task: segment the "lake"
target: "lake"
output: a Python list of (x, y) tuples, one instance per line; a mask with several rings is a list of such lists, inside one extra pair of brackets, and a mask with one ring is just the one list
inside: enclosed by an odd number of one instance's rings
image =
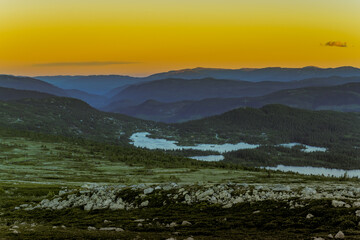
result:
[(331, 176), (340, 177), (344, 176), (345, 172), (349, 177), (360, 177), (360, 170), (350, 170), (334, 169), (319, 167), (309, 167), (289, 166), (279, 165), (276, 167), (264, 167), (265, 169), (274, 170), (279, 170), (285, 172), (294, 172), (307, 175), (318, 175)]
[(242, 149), (253, 149), (259, 147), (260, 145), (246, 143), (242, 142), (235, 144), (201, 144), (193, 146), (180, 146), (176, 144), (179, 142), (163, 139), (157, 139), (149, 138), (150, 133), (146, 132), (140, 132), (138, 133), (134, 133), (130, 138), (131, 142), (130, 143), (137, 147), (152, 149), (173, 150), (177, 150), (190, 149), (206, 151), (214, 151), (219, 153), (223, 153), (231, 151), (234, 151)]
[[(165, 139), (161, 139), (149, 138), (150, 133), (146, 132), (139, 132), (133, 134), (130, 138), (131, 142), (129, 143), (137, 147), (145, 148), (149, 149), (172, 150), (182, 150), (191, 149), (205, 151), (214, 151), (219, 153), (223, 153), (233, 151), (245, 149), (255, 149), (261, 145), (255, 144), (249, 144), (244, 142), (240, 142), (236, 144), (200, 144), (193, 146), (182, 146), (177, 144), (179, 142)], [(310, 146), (298, 143), (286, 143), (278, 145), (291, 148), (297, 145), (302, 145), (306, 148), (301, 151), (308, 152), (314, 152), (319, 151), (323, 152), (327, 150), (326, 148)], [(205, 161), (219, 161), (224, 160), (224, 155), (210, 155), (208, 156), (194, 156), (189, 158)]]

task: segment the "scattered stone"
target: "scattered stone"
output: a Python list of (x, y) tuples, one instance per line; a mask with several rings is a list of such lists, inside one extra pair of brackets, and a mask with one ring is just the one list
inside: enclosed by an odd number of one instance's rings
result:
[(89, 226), (87, 229), (90, 231), (98, 230), (94, 227), (90, 226)]
[(188, 226), (193, 225), (191, 223), (187, 221), (183, 221), (181, 225), (184, 226)]
[(183, 240), (194, 240), (194, 238), (193, 237), (189, 237), (185, 239)]
[(344, 233), (341, 231), (340, 231), (335, 235), (335, 239), (344, 239), (345, 237)]
[(360, 217), (360, 210), (356, 210), (355, 215), (356, 213), (356, 217)]
[(143, 202), (139, 205), (142, 207), (147, 207), (149, 205), (149, 201), (147, 200)]
[(310, 213), (308, 214), (307, 214), (306, 218), (309, 219), (313, 218), (314, 216), (314, 215)]
[(334, 238), (332, 234), (329, 234), (328, 237), (329, 238), (333, 239)]
[[(62, 190), (51, 199), (43, 199), (39, 204), (23, 204), (15, 208), (27, 210), (42, 209), (57, 210), (71, 208), (82, 208), (87, 211), (107, 209), (114, 210), (129, 210), (149, 206), (149, 200), (146, 200), (146, 196), (154, 193), (155, 190), (161, 190), (160, 194), (169, 198), (163, 200), (163, 206), (172, 204), (178, 201), (189, 205), (202, 202), (210, 204), (218, 204), (224, 208), (231, 208), (236, 204), (245, 202), (249, 203), (268, 200), (277, 201), (284, 201), (289, 200), (289, 209), (304, 207), (307, 199), (332, 199), (332, 206), (337, 207), (356, 207), (360, 208), (360, 188), (345, 188), (339, 185), (336, 189), (329, 187), (326, 188), (317, 186), (316, 190), (310, 187), (291, 187), (287, 185), (278, 184), (273, 186), (269, 185), (259, 186), (244, 184), (209, 184), (199, 183), (198, 187), (194, 188), (183, 186), (179, 187), (176, 183), (170, 183), (163, 186), (148, 186), (141, 184), (130, 186), (103, 186), (87, 184), (76, 190)], [(121, 198), (121, 191), (124, 189), (137, 192), (132, 198), (125, 201)], [(360, 218), (360, 211), (355, 215)], [(139, 199), (143, 200), (138, 204)]]
[(324, 238), (320, 237), (314, 237), (313, 240), (326, 240)]
[(280, 192), (287, 192), (291, 191), (291, 190), (290, 186), (286, 186), (279, 184), (277, 184), (273, 189), (273, 191)]
[(257, 214), (260, 213), (260, 210), (257, 210), (253, 212), (253, 214)]
[(332, 200), (332, 206), (336, 208), (340, 207), (344, 207), (346, 203), (342, 201), (334, 200)]
[(144, 222), (146, 220), (144, 219), (136, 219), (138, 220), (134, 220), (134, 222)]
[(318, 192), (314, 189), (309, 187), (305, 187), (302, 191), (302, 194), (306, 196), (310, 196), (315, 194)]
[(230, 208), (234, 205), (231, 203), (229, 203), (225, 205), (221, 208), (228, 209), (226, 208)]
[(178, 226), (176, 222), (173, 222), (169, 224), (169, 227), (174, 227)]
[(154, 188), (150, 188), (152, 187), (148, 188), (144, 190), (144, 194), (147, 194), (145, 195), (150, 194), (154, 191)]

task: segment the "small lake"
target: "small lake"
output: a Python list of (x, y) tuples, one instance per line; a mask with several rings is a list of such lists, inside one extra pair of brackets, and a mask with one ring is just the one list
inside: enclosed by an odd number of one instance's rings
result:
[(342, 177), (346, 173), (348, 177), (360, 177), (360, 170), (350, 170), (334, 169), (318, 167), (307, 167), (289, 166), (279, 165), (276, 167), (263, 167), (263, 168), (271, 170), (279, 170), (285, 172), (294, 172), (307, 175), (320, 175), (329, 176)]
[(261, 145), (250, 144), (242, 142), (235, 144), (201, 144), (193, 146), (179, 146), (176, 141), (174, 141), (163, 139), (157, 139), (149, 138), (150, 133), (146, 132), (140, 132), (138, 133), (134, 133), (130, 138), (131, 142), (130, 143), (137, 147), (152, 149), (171, 150), (177, 150), (190, 149), (206, 151), (214, 151), (219, 153), (223, 153), (231, 151), (234, 151), (242, 149), (253, 149), (258, 147)]
[(303, 144), (299, 143), (286, 143), (284, 144), (279, 144), (279, 146), (290, 148), (294, 147), (295, 146), (303, 146), (306, 148), (301, 150), (304, 152), (308, 152), (306, 153), (315, 152), (326, 152), (327, 150), (327, 148), (320, 147), (316, 147)]
[[(205, 151), (214, 151), (222, 154), (222, 153), (239, 150), (246, 149), (254, 149), (260, 146), (256, 144), (249, 144), (244, 142), (240, 142), (236, 144), (200, 144), (193, 146), (182, 146), (177, 144), (179, 142), (165, 139), (159, 139), (149, 138), (150, 133), (146, 132), (139, 132), (133, 134), (130, 138), (131, 142), (129, 143), (137, 147), (145, 148), (149, 149), (172, 150), (182, 150), (191, 149)], [(309, 153), (319, 151), (324, 152), (328, 149), (325, 148), (310, 146), (298, 143), (286, 143), (278, 145), (291, 148), (298, 145), (301, 145), (305, 147), (302, 151)], [(208, 156), (194, 156), (189, 158), (204, 161), (219, 161), (224, 160), (224, 155), (210, 155)]]
[(224, 160), (224, 156), (222, 155), (210, 155), (206, 156), (194, 156), (189, 158), (202, 161), (206, 161), (211, 162)]

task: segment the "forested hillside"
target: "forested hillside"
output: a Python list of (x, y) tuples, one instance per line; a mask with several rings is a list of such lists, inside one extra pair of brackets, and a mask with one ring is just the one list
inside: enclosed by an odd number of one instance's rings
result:
[(220, 115), (207, 118), (174, 125), (178, 128), (181, 136), (191, 137), (192, 135), (196, 139), (213, 139), (217, 138), (234, 142), (241, 140), (260, 142), (262, 141), (276, 143), (296, 142), (316, 146), (324, 146), (329, 147), (340, 146), (344, 147), (349, 146), (360, 146), (360, 115), (355, 113), (345, 113), (330, 111), (314, 111), (297, 109), (281, 105), (268, 105), (259, 109), (249, 108), (240, 108)]

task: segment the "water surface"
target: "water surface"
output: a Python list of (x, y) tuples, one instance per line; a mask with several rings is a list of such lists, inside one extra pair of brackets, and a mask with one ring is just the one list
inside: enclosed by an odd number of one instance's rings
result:
[(260, 145), (244, 143), (245, 142), (240, 142), (236, 144), (201, 144), (193, 146), (184, 146), (178, 145), (177, 146), (178, 142), (164, 139), (157, 139), (149, 138), (150, 133), (146, 132), (141, 132), (135, 133), (130, 137), (131, 142), (130, 143), (137, 147), (141, 147), (150, 149), (173, 150), (178, 150), (191, 149), (205, 151), (214, 151), (219, 153), (223, 153), (231, 151), (234, 151), (242, 149), (253, 149), (259, 147)]
[(279, 165), (276, 167), (263, 167), (266, 169), (275, 170), (279, 170), (285, 172), (294, 172), (307, 175), (320, 175), (329, 176), (340, 177), (344, 176), (345, 172), (349, 177), (360, 177), (360, 170), (349, 170), (335, 169), (319, 167), (312, 167), (308, 166), (304, 167), (294, 166), (289, 166)]

